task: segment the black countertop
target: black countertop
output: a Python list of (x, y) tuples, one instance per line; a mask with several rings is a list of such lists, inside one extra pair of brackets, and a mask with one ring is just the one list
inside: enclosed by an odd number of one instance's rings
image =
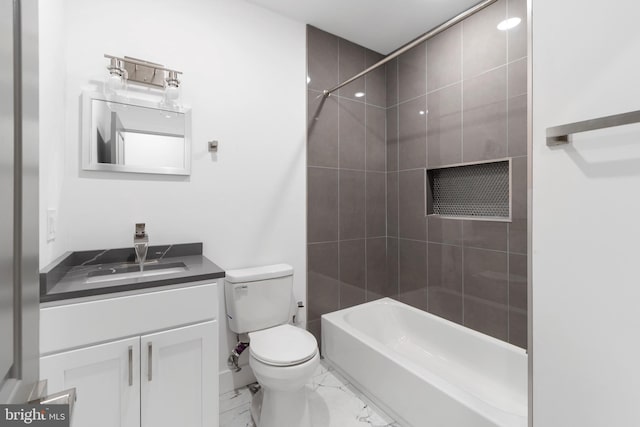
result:
[[(134, 276), (138, 270), (133, 248), (71, 252), (64, 255), (40, 271), (40, 302), (48, 302), (128, 291), (222, 278), (226, 275), (222, 269), (202, 255), (202, 243), (149, 246), (145, 268), (145, 272), (153, 274), (148, 276), (115, 278), (112, 273), (131, 272)], [(174, 268), (175, 272), (152, 275), (168, 268)]]

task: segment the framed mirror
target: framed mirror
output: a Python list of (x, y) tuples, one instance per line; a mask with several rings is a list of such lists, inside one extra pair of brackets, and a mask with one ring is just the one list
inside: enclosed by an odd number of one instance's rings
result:
[(156, 103), (150, 101), (126, 99), (112, 99), (99, 92), (84, 92), (82, 102), (82, 170), (181, 175), (189, 175), (191, 162), (191, 115), (189, 109), (174, 109), (160, 106)]

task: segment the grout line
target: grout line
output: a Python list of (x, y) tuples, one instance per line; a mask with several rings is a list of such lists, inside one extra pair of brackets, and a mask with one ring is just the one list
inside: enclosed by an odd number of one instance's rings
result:
[[(384, 178), (385, 204), (384, 214), (385, 216), (385, 240), (384, 244), (385, 250), (385, 272), (384, 283), (388, 282), (389, 278), (389, 257), (388, 250), (389, 218), (388, 211), (389, 206), (388, 197), (389, 193), (388, 182), (389, 177), (388, 172), (388, 126), (389, 126), (387, 118), (388, 114), (388, 109), (387, 105), (389, 100), (387, 88), (388, 86), (388, 79), (387, 66), (385, 63), (384, 70), (384, 88), (385, 110), (384, 142), (384, 158), (385, 180)], [(389, 288), (386, 285), (384, 289)]]
[(415, 168), (410, 168), (394, 171), (392, 172), (408, 172), (423, 171), (427, 168), (424, 167), (419, 167)]
[(510, 322), (510, 318), (511, 304), (510, 297), (511, 299), (510, 290), (511, 286), (510, 265), (509, 239), (509, 227), (507, 227), (507, 256), (506, 254), (507, 262), (507, 341), (510, 342), (510, 331), (511, 327)]
[[(522, 57), (509, 62), (508, 60), (500, 65), (487, 69), (477, 74), (460, 80), (449, 84), (445, 86), (440, 87), (428, 92), (428, 93), (432, 93), (454, 85), (462, 83), (479, 77), (497, 70), (501, 68), (510, 66), (517, 62), (521, 61), (527, 58), (526, 55)], [(464, 67), (464, 64), (461, 65)], [(464, 49), (464, 47), (461, 48)]]
[(411, 238), (401, 237), (396, 237), (398, 240), (402, 240), (411, 242), (420, 243), (426, 243), (429, 241), (425, 240), (415, 239)]
[[(464, 98), (464, 85), (462, 81), (460, 83), (460, 160), (464, 162)], [(461, 64), (460, 72), (462, 77), (464, 74), (464, 20), (460, 28), (461, 46), (460, 58)], [(462, 305), (463, 309), (463, 315), (462, 319), (464, 323), (464, 293)]]
[[(441, 245), (446, 246), (463, 248), (468, 249), (484, 251), (497, 253), (510, 254), (510, 252), (503, 250), (491, 249), (482, 247), (465, 245), (466, 244), (443, 243), (444, 242), (431, 241), (427, 240), (426, 242), (428, 243)], [(409, 239), (401, 238), (404, 240), (411, 240)]]
[(507, 57), (507, 65), (511, 65), (515, 63), (520, 61), (525, 60), (529, 57), (528, 56), (526, 53), (525, 55), (517, 58), (510, 61), (509, 61)]
[[(509, 75), (508, 64), (509, 42), (509, 36), (508, 38), (509, 31), (506, 31), (505, 37), (506, 39), (505, 56), (507, 60), (507, 65), (505, 71), (506, 76), (505, 80), (506, 84), (505, 91), (506, 113), (506, 127), (505, 131), (506, 143), (506, 152), (508, 157), (509, 151), (509, 110), (510, 103), (509, 100)], [(507, 19), (509, 15), (508, 0), (505, 4), (505, 15)], [(508, 326), (507, 329), (508, 332)]]
[(452, 82), (432, 90), (428, 91), (427, 94), (432, 94), (455, 86), (463, 83), (463, 80), (457, 80), (459, 81)]
[[(399, 91), (400, 85), (400, 61), (398, 57), (395, 61), (396, 73), (396, 105), (400, 105), (400, 95)], [(399, 130), (399, 126), (396, 126), (396, 132), (397, 134)]]
[[(304, 189), (305, 195), (304, 218), (305, 226), (305, 255), (304, 262), (305, 268), (304, 299), (304, 329), (309, 330), (309, 282), (310, 284), (309, 275), (309, 223), (309, 138), (309, 130), (310, 126), (309, 121), (309, 113), (310, 95), (308, 86), (309, 82), (307, 80), (306, 90), (305, 109), (306, 113), (305, 117), (307, 124), (305, 130), (305, 185)], [(305, 45), (306, 49), (305, 56), (305, 63), (306, 79), (309, 79), (309, 29), (305, 26)]]
[[(399, 240), (400, 218), (400, 206), (399, 202), (400, 184), (399, 173), (398, 173), (396, 189), (396, 228), (397, 226), (396, 234), (398, 238), (396, 253), (397, 266), (396, 277), (396, 295), (400, 296), (400, 276), (401, 272), (400, 265), (400, 244)], [(400, 119), (399, 121), (400, 112), (399, 103), (396, 112), (396, 133), (395, 137), (396, 145), (396, 160), (395, 165), (396, 171), (399, 171), (399, 152), (400, 142), (399, 138), (400, 128)], [(400, 101), (399, 86), (400, 78), (399, 67), (400, 61), (396, 60), (396, 99)]]
[[(466, 297), (465, 292), (465, 273), (464, 275), (465, 267), (464, 269), (465, 263), (465, 247), (463, 246), (461, 250), (461, 291), (462, 303), (461, 324), (465, 326), (465, 301)], [(464, 223), (461, 223), (460, 225), (462, 233), (461, 238), (464, 243)]]
[[(340, 222), (341, 205), (340, 196), (340, 180), (341, 176), (340, 169), (341, 164), (340, 147), (340, 110), (341, 106), (338, 103), (338, 115), (337, 119), (338, 137), (338, 180), (337, 199), (338, 203), (337, 216), (337, 226), (338, 228), (337, 233), (338, 237), (337, 252), (338, 269), (337, 273), (338, 279), (338, 309), (342, 308), (341, 303), (341, 290), (342, 288), (341, 273), (340, 240), (341, 235)], [(340, 42), (338, 39), (338, 79), (340, 75)]]
[[(425, 215), (424, 224), (425, 238), (427, 242), (429, 237), (428, 228), (428, 221), (426, 217), (427, 213), (427, 168), (429, 164), (429, 139), (428, 135), (429, 129), (428, 123), (429, 111), (428, 78), (428, 43), (424, 42), (425, 66), (424, 80), (425, 86), (425, 103), (424, 107), (426, 112), (424, 119), (425, 139), (424, 137), (425, 151), (425, 164), (422, 182), (423, 187), (422, 192), (424, 202), (423, 211)], [(429, 311), (429, 253), (428, 243), (425, 243), (425, 280), (426, 284), (425, 291), (425, 307), (426, 311)]]
[[(364, 175), (365, 181), (365, 190), (364, 199), (365, 203), (364, 216), (364, 225), (365, 227), (364, 232), (365, 236), (364, 247), (364, 299), (366, 303), (368, 283), (367, 252), (367, 244), (366, 237), (368, 233), (367, 214), (367, 209), (369, 204), (367, 191), (368, 185), (368, 179), (366, 171)], [(368, 168), (368, 164), (367, 161), (368, 157), (368, 153), (367, 122), (368, 117), (366, 104), (365, 106), (364, 129), (364, 140), (365, 148), (364, 152), (365, 158), (365, 172)], [(366, 78), (365, 76), (365, 99), (366, 97)], [(365, 53), (365, 67), (366, 65), (366, 51)]]
[[(386, 107), (364, 101), (346, 96), (342, 96), (337, 94), (333, 93), (328, 96), (333, 97), (342, 100), (346, 100), (351, 101), (362, 104), (381, 109), (386, 109)], [(316, 89), (307, 88), (308, 91), (315, 93), (319, 95), (323, 95), (323, 92)]]
[(307, 167), (312, 168), (322, 169), (333, 170), (337, 170), (355, 172), (376, 173), (381, 174), (385, 174), (386, 172), (385, 171), (375, 170), (354, 169), (348, 168), (333, 167), (327, 166), (323, 166), (307, 165)]
[[(385, 190), (385, 208), (384, 212), (385, 216), (385, 236), (388, 235), (388, 140), (387, 142), (388, 128), (387, 113), (388, 109), (385, 109), (385, 116), (384, 139), (384, 154), (385, 176), (384, 184)], [(387, 83), (386, 66), (385, 68), (385, 99), (386, 97), (386, 89)], [(386, 279), (388, 279), (388, 262), (386, 262), (387, 268), (387, 275)], [(386, 244), (385, 246), (385, 259), (387, 256)]]
[[(498, 302), (493, 300), (472, 295), (471, 296), (470, 294), (469, 299), (487, 306), (492, 307), (496, 309), (503, 309), (505, 305), (503, 302)], [(505, 343), (507, 343), (507, 341), (494, 335), (488, 334), (489, 335), (494, 337)], [(469, 329), (473, 329), (479, 332), (482, 332), (477, 329), (469, 327), (471, 328)]]
[[(388, 131), (387, 110), (385, 108), (385, 112), (384, 151), (385, 176), (384, 179), (385, 203), (384, 211), (385, 219), (385, 240), (384, 244), (385, 252), (385, 257), (384, 282), (386, 285), (379, 291), (382, 293), (388, 288), (389, 272), (389, 264), (388, 241), (389, 227), (388, 223), (389, 219), (388, 211), (389, 213), (388, 193), (389, 195), (388, 181), (389, 177), (388, 172), (388, 143), (387, 139)], [(385, 68), (385, 99), (386, 97), (386, 91), (387, 81), (386, 66)]]
[[(460, 28), (461, 45), (460, 54), (461, 67), (460, 70), (460, 76), (462, 79), (460, 83), (460, 145), (460, 160), (464, 163), (464, 80), (464, 44), (465, 22), (463, 19)], [(465, 314), (465, 307), (466, 293), (464, 268), (465, 264), (465, 248), (463, 246), (461, 250), (461, 307), (462, 311), (461, 316), (461, 323), (464, 327), (466, 323)], [(462, 245), (464, 244), (464, 222), (460, 222), (461, 239)]]
[[(509, 314), (510, 310), (510, 286), (511, 282), (510, 277), (510, 259), (509, 255), (510, 243), (509, 236), (510, 238), (510, 225), (507, 225), (507, 281), (507, 334), (506, 341), (510, 342), (511, 331), (510, 318)], [(509, 154), (509, 146), (510, 142), (509, 133), (510, 102), (509, 85), (509, 68), (507, 65), (506, 74), (506, 99), (507, 103), (506, 120), (506, 132), (507, 154)], [(509, 31), (507, 31), (505, 35), (506, 39), (506, 52), (507, 64), (509, 57)], [(506, 19), (509, 17), (509, 4), (508, 0), (505, 4)], [(512, 191), (509, 191), (509, 197), (513, 198)], [(512, 200), (509, 201), (512, 209)]]
[(327, 244), (345, 242), (350, 242), (363, 240), (378, 239), (385, 238), (388, 236), (384, 236), (380, 235), (382, 236), (363, 237), (346, 239), (334, 240), (325, 241), (313, 242), (309, 242), (308, 245), (316, 245)]
[(411, 98), (405, 99), (407, 100), (400, 101), (394, 105), (393, 105), (387, 108), (399, 107), (401, 105), (403, 105), (416, 100), (421, 97), (426, 96), (426, 92), (424, 93)]

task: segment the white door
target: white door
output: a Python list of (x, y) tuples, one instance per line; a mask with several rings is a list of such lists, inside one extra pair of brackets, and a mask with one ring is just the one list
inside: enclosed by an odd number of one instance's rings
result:
[(546, 146), (545, 131), (550, 127), (640, 110), (640, 2), (633, 0), (590, 1), (578, 0), (532, 0), (533, 22), (533, 240), (532, 264), (533, 368), (533, 422), (536, 427), (576, 426), (585, 427), (640, 426), (640, 209), (640, 123), (574, 134), (572, 143), (556, 147)]
[(87, 347), (43, 357), (40, 360), (40, 376), (48, 380), (48, 393), (53, 393), (75, 387), (78, 395), (72, 418), (72, 427), (136, 427), (140, 425), (140, 366), (139, 337)]
[(141, 427), (147, 427), (214, 427), (218, 427), (217, 342), (217, 321), (212, 321), (143, 336), (141, 338)]

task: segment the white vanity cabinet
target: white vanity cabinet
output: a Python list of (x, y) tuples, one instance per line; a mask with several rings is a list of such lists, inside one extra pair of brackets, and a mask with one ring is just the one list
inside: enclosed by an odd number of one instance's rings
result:
[(218, 400), (218, 390), (217, 357), (212, 357), (215, 352), (217, 356), (217, 323), (213, 321), (160, 332), (141, 337), (141, 427), (172, 426), (217, 426), (218, 409), (211, 403)]
[(48, 393), (76, 387), (77, 400), (72, 419), (72, 427), (173, 427), (178, 426), (201, 427), (218, 427), (218, 341), (217, 282), (169, 289), (53, 306), (46, 306), (41, 309), (41, 343), (40, 378), (48, 380)]
[(140, 425), (140, 375), (139, 360), (140, 355), (139, 338), (130, 338), (55, 354), (40, 358), (40, 377), (48, 379), (48, 390), (54, 392), (75, 387), (77, 391), (82, 391), (83, 396), (78, 396), (72, 419), (72, 427), (90, 426), (95, 427), (136, 427)]

